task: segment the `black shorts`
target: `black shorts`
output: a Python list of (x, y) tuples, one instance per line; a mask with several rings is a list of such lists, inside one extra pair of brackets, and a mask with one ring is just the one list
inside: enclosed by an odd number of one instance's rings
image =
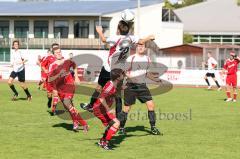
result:
[(21, 70), (23, 71), (17, 72), (12, 71), (10, 75), (11, 78), (16, 79), (14, 78), (18, 77), (18, 81), (21, 82), (25, 82), (25, 69)]
[(126, 84), (127, 88), (124, 91), (124, 105), (126, 106), (130, 106), (134, 104), (135, 104), (137, 98), (141, 103), (146, 103), (148, 101), (152, 100), (152, 97), (150, 92), (148, 88), (145, 83), (141, 84), (132, 83), (128, 83)]
[(213, 73), (208, 73), (210, 72), (206, 73), (206, 76), (209, 77), (215, 78), (215, 74)]
[(106, 83), (110, 80), (110, 72), (106, 71), (104, 67), (102, 67), (98, 80), (98, 84), (102, 86), (103, 87), (104, 87)]

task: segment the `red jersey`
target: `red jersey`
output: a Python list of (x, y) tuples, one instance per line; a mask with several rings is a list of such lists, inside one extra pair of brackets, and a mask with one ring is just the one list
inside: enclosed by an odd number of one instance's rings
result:
[(76, 68), (76, 64), (73, 61), (69, 60), (64, 60), (64, 61), (60, 66), (56, 61), (49, 66), (49, 81), (53, 87), (54, 88), (61, 91), (64, 90), (66, 90), (67, 86), (74, 85), (74, 79), (71, 74), (70, 69), (73, 68), (75, 69)]
[(41, 63), (41, 66), (48, 70), (49, 70), (49, 67), (56, 59), (54, 55), (49, 55), (45, 57)]
[(95, 102), (93, 107), (95, 107), (95, 108), (100, 106), (102, 105), (100, 100), (99, 98), (105, 98), (106, 102), (109, 107), (111, 107), (114, 101), (115, 96), (116, 92), (117, 92), (115, 87), (112, 82), (113, 81), (108, 81), (103, 88), (101, 94), (100, 93), (99, 97)]
[(223, 67), (226, 71), (227, 69), (227, 75), (233, 75), (237, 74), (238, 68), (239, 60), (235, 59), (233, 60), (228, 59), (224, 65)]

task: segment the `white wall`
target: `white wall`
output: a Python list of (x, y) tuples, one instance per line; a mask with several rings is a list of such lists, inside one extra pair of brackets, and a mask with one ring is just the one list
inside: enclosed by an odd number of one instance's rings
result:
[[(140, 37), (144, 37), (151, 34), (154, 34), (156, 38), (155, 41), (160, 48), (164, 48), (183, 44), (183, 24), (181, 23), (166, 22), (162, 22), (162, 10), (163, 4), (159, 4), (150, 6), (140, 8), (140, 20), (139, 35)], [(117, 26), (118, 23), (121, 18), (121, 12), (116, 12), (116, 13), (104, 15), (104, 16), (109, 17), (113, 17), (111, 21), (110, 22), (110, 36), (116, 34)], [(133, 34), (137, 35), (138, 29), (137, 25), (138, 21), (136, 15), (135, 20), (134, 19), (135, 24), (134, 29), (135, 29), (135, 33)], [(137, 12), (137, 9), (133, 9), (135, 16)]]

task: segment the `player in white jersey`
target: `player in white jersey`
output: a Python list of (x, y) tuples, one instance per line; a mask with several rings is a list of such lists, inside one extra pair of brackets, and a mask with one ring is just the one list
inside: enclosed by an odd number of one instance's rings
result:
[[(98, 81), (98, 85), (95, 91), (92, 96), (89, 104), (82, 103), (80, 104), (81, 108), (92, 111), (91, 110), (93, 104), (98, 97), (101, 91), (101, 90), (104, 86), (110, 79), (110, 71), (115, 68), (122, 68), (124, 65), (126, 59), (129, 55), (130, 49), (137, 43), (145, 43), (146, 41), (153, 40), (155, 37), (153, 35), (149, 35), (148, 37), (141, 39), (133, 35), (129, 35), (129, 33), (130, 27), (128, 23), (122, 20), (120, 20), (118, 26), (117, 31), (117, 35), (107, 38), (104, 36), (102, 27), (97, 25), (96, 30), (102, 42), (107, 43), (110, 45), (109, 55), (107, 60), (104, 64), (101, 70)], [(121, 107), (121, 98), (119, 97), (117, 98), (116, 99), (116, 108)]]
[(217, 61), (212, 57), (211, 52), (208, 52), (208, 62), (204, 65), (207, 65), (208, 69), (208, 70), (204, 78), (208, 86), (208, 89), (212, 89), (210, 88), (212, 87), (209, 82), (208, 77), (211, 77), (215, 82), (217, 86), (219, 91), (221, 90), (221, 87), (218, 82), (215, 75), (215, 70), (217, 65)]
[(162, 133), (157, 129), (155, 125), (156, 121), (156, 117), (154, 109), (155, 109), (155, 105), (153, 101), (152, 96), (146, 84), (148, 78), (149, 79), (157, 83), (161, 83), (161, 79), (154, 77), (153, 73), (150, 72), (149, 69), (151, 63), (150, 59), (146, 54), (145, 56), (146, 51), (145, 46), (144, 44), (138, 44), (136, 54), (132, 55), (131, 56), (127, 58), (127, 63), (125, 69), (125, 73), (127, 77), (127, 81), (126, 85), (127, 87), (124, 91), (124, 106), (119, 118), (120, 122), (120, 126), (119, 133), (121, 134), (125, 134), (125, 130), (124, 128), (127, 118), (127, 117), (132, 105), (134, 105), (137, 98), (141, 103), (145, 103), (147, 107), (148, 111), (148, 116), (151, 128), (151, 133), (155, 135), (162, 135)]
[(14, 94), (12, 98), (12, 100), (16, 100), (18, 96), (18, 93), (14, 86), (13, 82), (16, 77), (18, 77), (18, 81), (20, 82), (20, 85), (24, 90), (27, 96), (27, 100), (29, 100), (29, 102), (32, 98), (31, 94), (30, 94), (28, 89), (25, 83), (25, 64), (27, 61), (23, 56), (21, 52), (19, 50), (19, 41), (15, 40), (17, 41), (13, 41), (12, 47), (13, 47), (11, 54), (11, 65), (13, 68), (13, 70), (10, 75), (8, 82), (9, 87), (10, 87)]

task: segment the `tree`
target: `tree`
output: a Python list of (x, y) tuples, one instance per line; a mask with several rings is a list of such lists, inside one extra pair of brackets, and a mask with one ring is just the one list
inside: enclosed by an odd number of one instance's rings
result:
[(183, 43), (186, 44), (194, 42), (193, 41), (193, 36), (190, 34), (184, 33), (183, 38)]

